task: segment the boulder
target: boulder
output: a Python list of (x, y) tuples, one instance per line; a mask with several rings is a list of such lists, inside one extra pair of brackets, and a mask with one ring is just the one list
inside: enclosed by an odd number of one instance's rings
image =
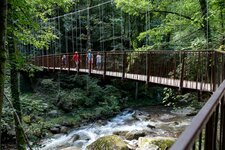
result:
[(60, 129), (60, 133), (67, 133), (69, 129), (67, 127), (63, 126), (61, 126)]
[(147, 127), (151, 129), (155, 129), (156, 127), (154, 125), (148, 124)]
[(149, 145), (145, 145), (141, 148), (137, 148), (136, 150), (160, 150), (159, 146), (152, 144), (147, 144)]
[(71, 138), (72, 143), (78, 140), (80, 137), (78, 134), (74, 134)]
[(136, 130), (128, 132), (125, 136), (126, 139), (128, 140), (139, 139), (137, 138), (142, 137), (146, 136), (146, 132), (145, 131), (141, 131)]
[(160, 148), (158, 149), (165, 150), (166, 150), (174, 143), (176, 139), (172, 137), (140, 137), (138, 140), (138, 147), (144, 149), (142, 148), (151, 147), (152, 144), (157, 146)]
[(54, 134), (56, 134), (60, 133), (60, 128), (54, 127), (49, 130)]
[(135, 113), (131, 116), (136, 120), (145, 121), (150, 119), (152, 117), (148, 115), (150, 114), (148, 114), (140, 111), (135, 111)]
[(130, 131), (114, 131), (113, 134), (116, 135), (120, 136), (124, 136)]
[(48, 115), (51, 117), (57, 117), (59, 114), (57, 110), (53, 110), (49, 112), (48, 111)]
[(61, 149), (62, 150), (80, 150), (80, 148), (74, 147), (70, 147)]
[(87, 150), (129, 150), (129, 149), (124, 141), (119, 136), (115, 135), (108, 135), (110, 136), (105, 136), (98, 139), (94, 142), (91, 144), (87, 146)]

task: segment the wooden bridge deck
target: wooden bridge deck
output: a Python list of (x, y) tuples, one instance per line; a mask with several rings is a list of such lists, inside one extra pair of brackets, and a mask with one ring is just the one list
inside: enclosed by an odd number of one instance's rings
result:
[[(204, 83), (192, 81), (183, 80), (183, 83), (182, 88), (187, 89), (199, 90), (201, 91), (212, 92), (213, 90), (212, 84), (208, 83)], [(149, 83), (160, 84), (158, 85), (163, 85), (167, 86), (180, 88), (180, 80), (178, 79), (167, 78), (154, 76), (149, 76)], [(124, 78), (127, 79), (139, 81), (145, 82), (147, 81), (147, 77), (146, 75), (134, 74), (129, 73), (125, 73)], [(46, 69), (55, 70), (60, 70), (77, 72), (76, 68), (70, 68), (50, 67), (46, 67), (42, 66), (42, 68)], [(106, 71), (106, 76), (120, 78), (122, 78), (122, 72), (120, 72)], [(91, 74), (100, 75), (102, 75), (103, 77), (104, 71), (102, 70), (91, 69)], [(79, 72), (89, 74), (89, 69), (79, 69)]]

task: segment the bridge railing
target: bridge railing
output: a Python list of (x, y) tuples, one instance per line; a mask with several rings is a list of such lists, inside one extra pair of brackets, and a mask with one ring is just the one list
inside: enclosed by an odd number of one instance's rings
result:
[[(90, 74), (95, 73), (105, 76), (109, 75), (124, 78), (128, 78), (136, 80), (141, 80), (147, 83), (151, 82), (155, 82), (163, 84), (165, 78), (172, 80), (166, 80), (166, 82), (174, 82), (171, 85), (182, 88), (188, 86), (193, 89), (197, 89), (209, 91), (214, 91), (222, 81), (224, 77), (224, 70), (222, 70), (224, 67), (224, 54), (219, 52), (211, 51), (150, 51), (146, 52), (142, 51), (138, 52), (128, 51), (121, 52), (98, 52), (102, 57), (102, 63), (100, 68), (97, 68), (96, 64), (96, 60), (97, 52), (92, 52), (93, 56), (93, 62), (90, 66), (87, 61), (87, 53), (79, 53), (80, 59), (79, 69), (82, 69)], [(75, 68), (75, 64), (72, 59), (72, 54), (66, 54), (66, 63), (64, 66), (62, 63), (62, 54), (55, 54), (50, 55), (36, 56), (33, 63), (39, 66), (45, 67), (49, 69), (54, 69), (73, 70), (77, 71)], [(165, 83), (169, 85), (171, 83)], [(187, 82), (192, 81), (194, 82)]]
[(223, 82), (213, 94), (211, 97), (197, 115), (193, 118), (192, 122), (181, 135), (175, 143), (170, 149), (171, 150), (187, 150), (191, 149), (196, 150), (194, 149), (203, 150), (224, 150), (225, 148), (225, 94), (225, 79)]
[(216, 90), (207, 102), (199, 112), (193, 119), (192, 122), (180, 136), (170, 149), (171, 150), (191, 150), (189, 149), (198, 150), (225, 150), (225, 60), (224, 62), (225, 56), (225, 52), (216, 52), (210, 55), (211, 60), (207, 60), (209, 61), (213, 60), (211, 68), (213, 71), (212, 77), (214, 82), (213, 85)]

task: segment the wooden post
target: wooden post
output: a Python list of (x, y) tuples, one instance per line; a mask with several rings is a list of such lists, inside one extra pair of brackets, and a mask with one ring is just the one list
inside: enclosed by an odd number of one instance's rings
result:
[(217, 90), (216, 89), (216, 83), (217, 85), (216, 78), (216, 70), (217, 72), (216, 68), (217, 60), (216, 62), (217, 53), (216, 52), (212, 53), (214, 54), (212, 58), (213, 59), (212, 64), (212, 79), (213, 87), (213, 91)]
[(70, 62), (71, 58), (70, 60), (70, 55), (68, 53), (68, 72), (70, 72), (70, 66), (71, 60)]
[(182, 65), (180, 77), (180, 82), (179, 91), (181, 91), (183, 87), (184, 71), (184, 67), (185, 59), (184, 60), (185, 56), (185, 52), (183, 52), (182, 54), (181, 52)]
[(93, 58), (93, 56), (92, 52), (90, 57), (92, 58), (87, 58), (91, 60), (88, 60), (89, 68), (88, 67), (89, 71), (89, 75), (91, 75), (92, 62)]
[(55, 71), (55, 53), (53, 56), (53, 67), (54, 67), (53, 71)]
[(60, 62), (59, 60), (60, 64), (60, 73), (62, 70), (63, 65), (62, 58), (61, 54), (59, 58)]
[(150, 61), (150, 55), (148, 51), (146, 54), (146, 83), (148, 86), (149, 82), (150, 70), (149, 66), (150, 67), (149, 63)]
[(47, 55), (47, 64), (48, 70), (49, 72), (49, 66), (50, 68), (49, 61), (49, 55)]
[(200, 70), (199, 72), (200, 65), (199, 67), (200, 63), (200, 52), (198, 52), (197, 66), (197, 70), (196, 83), (196, 90), (198, 89), (198, 85), (200, 74)]
[(122, 61), (123, 64), (122, 69), (122, 81), (125, 77), (125, 59), (126, 53), (127, 52), (123, 51), (122, 57), (123, 61), (122, 59), (123, 63)]
[(106, 75), (106, 55), (107, 55), (105, 51), (104, 54), (104, 63), (103, 66), (104, 66), (103, 70), (104, 68), (103, 73), (103, 79), (105, 79)]
[(174, 52), (174, 66), (173, 75), (174, 73), (173, 79), (176, 79), (176, 71), (177, 67), (176, 62), (177, 62), (176, 57), (177, 59), (176, 55), (177, 57), (177, 52)]

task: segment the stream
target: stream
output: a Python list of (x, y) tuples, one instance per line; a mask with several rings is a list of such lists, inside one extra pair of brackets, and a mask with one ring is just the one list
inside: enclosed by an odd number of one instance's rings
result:
[[(190, 124), (192, 117), (186, 115), (192, 113), (193, 110), (189, 108), (177, 110), (175, 111), (170, 108), (160, 107), (147, 107), (145, 108), (129, 109), (125, 110), (113, 118), (105, 121), (97, 121), (73, 130), (67, 134), (60, 134), (56, 135), (49, 139), (45, 139), (41, 141), (41, 146), (35, 149), (42, 150), (61, 150), (66, 148), (73, 147), (73, 149), (81, 150), (85, 150), (86, 146), (90, 144), (100, 137), (108, 135), (117, 134), (125, 132), (143, 132), (148, 134), (145, 136), (157, 137), (155, 136), (166, 137), (172, 137), (177, 138), (184, 129), (184, 128)], [(134, 147), (138, 140), (130, 139), (132, 140), (125, 140), (125, 142)]]

